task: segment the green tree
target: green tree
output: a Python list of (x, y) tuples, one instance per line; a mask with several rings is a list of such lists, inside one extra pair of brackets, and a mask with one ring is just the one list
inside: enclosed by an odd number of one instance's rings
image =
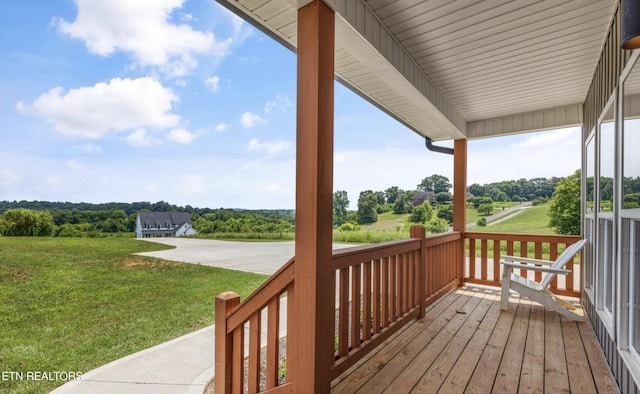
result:
[(451, 201), (452, 201), (453, 197), (452, 197), (451, 193), (447, 192), (439, 192), (437, 196), (437, 202), (442, 204), (443, 203), (447, 203)]
[(417, 189), (420, 191), (430, 191), (436, 193), (444, 192), (448, 192), (452, 187), (452, 185), (447, 177), (441, 175), (432, 175), (423, 179), (420, 184), (417, 185)]
[(421, 205), (414, 208), (408, 220), (413, 223), (425, 224), (431, 220), (433, 216), (433, 211), (429, 203), (426, 202)]
[(453, 206), (450, 204), (442, 206), (441, 206), (437, 213), (437, 217), (445, 220), (449, 223), (453, 223)]
[(333, 195), (333, 224), (339, 226), (347, 221), (347, 210), (349, 203), (348, 195), (346, 191), (336, 191)]
[(427, 231), (433, 234), (446, 232), (449, 228), (449, 225), (447, 221), (436, 217), (433, 217), (433, 218), (429, 220), (426, 226)]
[(486, 204), (481, 204), (477, 209), (477, 210), (479, 214), (490, 215), (493, 211), (493, 203), (484, 203)]
[(573, 175), (567, 177), (558, 183), (550, 201), (549, 215), (550, 219), (549, 225), (554, 228), (558, 234), (575, 235), (580, 234), (580, 191), (581, 173), (578, 169)]
[(358, 225), (359, 224), (364, 224), (373, 223), (377, 221), (377, 215), (378, 195), (370, 190), (360, 192), (358, 203), (358, 209), (356, 215)]
[(21, 208), (9, 210), (5, 212), (0, 229), (2, 229), (2, 235), (9, 236), (52, 236), (55, 227), (53, 218), (50, 212), (46, 211), (37, 211)]
[(400, 195), (404, 194), (404, 191), (397, 186), (393, 186), (385, 190), (384, 194), (386, 199), (386, 203), (390, 204), (394, 204), (399, 197)]

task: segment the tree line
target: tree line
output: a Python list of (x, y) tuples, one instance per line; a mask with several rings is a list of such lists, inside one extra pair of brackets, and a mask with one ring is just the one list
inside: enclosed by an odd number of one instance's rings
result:
[(135, 231), (138, 212), (189, 212), (193, 225), (200, 233), (242, 233), (246, 232), (275, 233), (293, 232), (295, 228), (295, 216), (292, 210), (253, 210), (197, 208), (172, 205), (163, 201), (156, 202), (112, 203), (99, 204), (37, 201), (24, 201), (16, 202), (0, 201), (0, 235), (11, 236), (48, 236), (71, 237), (98, 237), (113, 234), (131, 233)]

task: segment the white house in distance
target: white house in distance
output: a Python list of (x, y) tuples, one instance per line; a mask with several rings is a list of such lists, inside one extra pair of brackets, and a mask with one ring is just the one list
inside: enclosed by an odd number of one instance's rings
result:
[(192, 227), (192, 222), (189, 213), (185, 212), (140, 212), (137, 217), (136, 224), (136, 238), (171, 237), (179, 237), (197, 234), (197, 230)]

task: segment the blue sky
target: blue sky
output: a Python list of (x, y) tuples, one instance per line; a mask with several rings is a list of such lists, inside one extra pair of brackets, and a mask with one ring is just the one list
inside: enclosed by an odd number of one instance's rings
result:
[[(197, 207), (292, 208), (295, 204), (295, 55), (211, 0), (113, 0), (105, 2), (92, 0), (0, 1), (0, 200), (39, 200), (85, 202), (107, 202), (160, 201)], [(426, 151), (423, 139), (336, 82), (335, 111), (335, 163), (334, 190), (347, 190), (353, 209), (361, 190), (383, 190), (393, 185), (412, 190), (426, 175), (441, 174), (452, 179), (452, 157)], [(580, 131), (576, 128), (469, 142), (469, 184), (522, 178), (567, 176), (580, 167)]]

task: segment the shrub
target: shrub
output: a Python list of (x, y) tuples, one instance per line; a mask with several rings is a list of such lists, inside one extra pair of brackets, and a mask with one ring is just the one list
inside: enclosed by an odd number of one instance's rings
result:
[(343, 232), (344, 231), (356, 231), (360, 230), (360, 226), (356, 225), (352, 223), (344, 223), (339, 227), (339, 231)]
[(483, 227), (487, 225), (487, 221), (486, 218), (481, 218), (475, 223), (479, 226), (482, 226)]

